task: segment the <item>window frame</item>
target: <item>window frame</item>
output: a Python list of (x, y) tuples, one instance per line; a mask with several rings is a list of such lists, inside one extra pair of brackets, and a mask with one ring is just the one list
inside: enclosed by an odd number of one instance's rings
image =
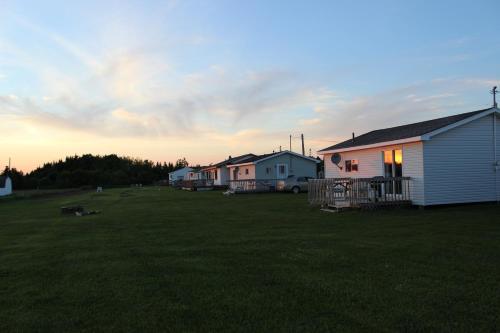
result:
[[(279, 179), (284, 179), (288, 178), (289, 174), (289, 169), (288, 164), (284, 163), (280, 163), (276, 164), (276, 178)], [(282, 171), (281, 168), (283, 168), (283, 172), (280, 171)]]
[(346, 173), (358, 172), (359, 170), (359, 160), (357, 159), (348, 159), (350, 160), (345, 160), (344, 169)]

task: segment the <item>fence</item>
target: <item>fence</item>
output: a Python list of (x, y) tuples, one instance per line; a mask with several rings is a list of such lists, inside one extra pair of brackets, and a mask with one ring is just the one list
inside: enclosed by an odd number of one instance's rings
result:
[(266, 192), (276, 192), (279, 180), (275, 179), (250, 179), (246, 180), (229, 180), (229, 189), (237, 193)]
[(319, 179), (309, 180), (308, 191), (308, 197), (310, 204), (340, 208), (345, 207), (360, 207), (371, 206), (411, 204), (411, 196), (410, 187), (411, 179), (408, 177), (376, 177), (372, 178), (341, 178)]
[(180, 185), (180, 187), (185, 189), (196, 190), (199, 188), (209, 188), (214, 186), (214, 181), (210, 179), (209, 180), (205, 179), (201, 179), (199, 180), (183, 180)]

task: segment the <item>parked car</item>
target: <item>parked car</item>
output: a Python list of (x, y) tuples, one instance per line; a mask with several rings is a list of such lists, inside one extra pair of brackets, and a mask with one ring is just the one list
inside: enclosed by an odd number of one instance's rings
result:
[(280, 191), (285, 191), (292, 192), (295, 194), (297, 194), (301, 192), (307, 192), (308, 190), (308, 181), (309, 179), (313, 179), (313, 177), (297, 177), (292, 175), (287, 178), (288, 179), (278, 181), (277, 186), (277, 190)]

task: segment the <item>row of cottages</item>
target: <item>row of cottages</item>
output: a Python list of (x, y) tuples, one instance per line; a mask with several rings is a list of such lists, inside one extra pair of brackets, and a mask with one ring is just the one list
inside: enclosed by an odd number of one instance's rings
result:
[(12, 194), (12, 182), (10, 177), (6, 176), (0, 176), (0, 196), (6, 196)]
[(233, 157), (229, 156), (228, 159), (207, 167), (203, 168), (202, 171), (206, 179), (213, 180), (214, 185), (219, 186), (225, 186), (229, 185), (230, 175), (228, 166), (232, 164), (236, 164), (248, 158), (254, 157), (257, 155), (251, 154), (246, 154), (239, 156)]
[[(413, 204), (422, 206), (448, 204), (500, 201), (500, 110), (496, 107), (397, 127), (376, 130), (350, 139), (317, 152), (324, 157), (326, 178), (351, 178), (394, 177), (410, 177), (409, 195)], [(394, 192), (401, 191), (396, 185), (390, 189)]]
[(305, 156), (289, 151), (282, 151), (263, 155), (249, 154), (229, 158), (216, 164), (201, 169), (201, 173), (206, 180), (217, 186), (226, 186), (232, 189), (237, 189), (245, 191), (255, 191), (259, 190), (266, 191), (276, 188), (276, 181), (285, 179), (291, 176), (317, 178), (317, 165), (320, 161), (314, 158)]

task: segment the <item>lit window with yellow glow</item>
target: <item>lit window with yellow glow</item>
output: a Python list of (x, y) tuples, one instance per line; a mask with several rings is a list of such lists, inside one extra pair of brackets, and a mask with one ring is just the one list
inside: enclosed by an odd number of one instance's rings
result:
[(403, 160), (402, 154), (402, 150), (394, 150), (394, 159), (396, 164), (402, 164)]

